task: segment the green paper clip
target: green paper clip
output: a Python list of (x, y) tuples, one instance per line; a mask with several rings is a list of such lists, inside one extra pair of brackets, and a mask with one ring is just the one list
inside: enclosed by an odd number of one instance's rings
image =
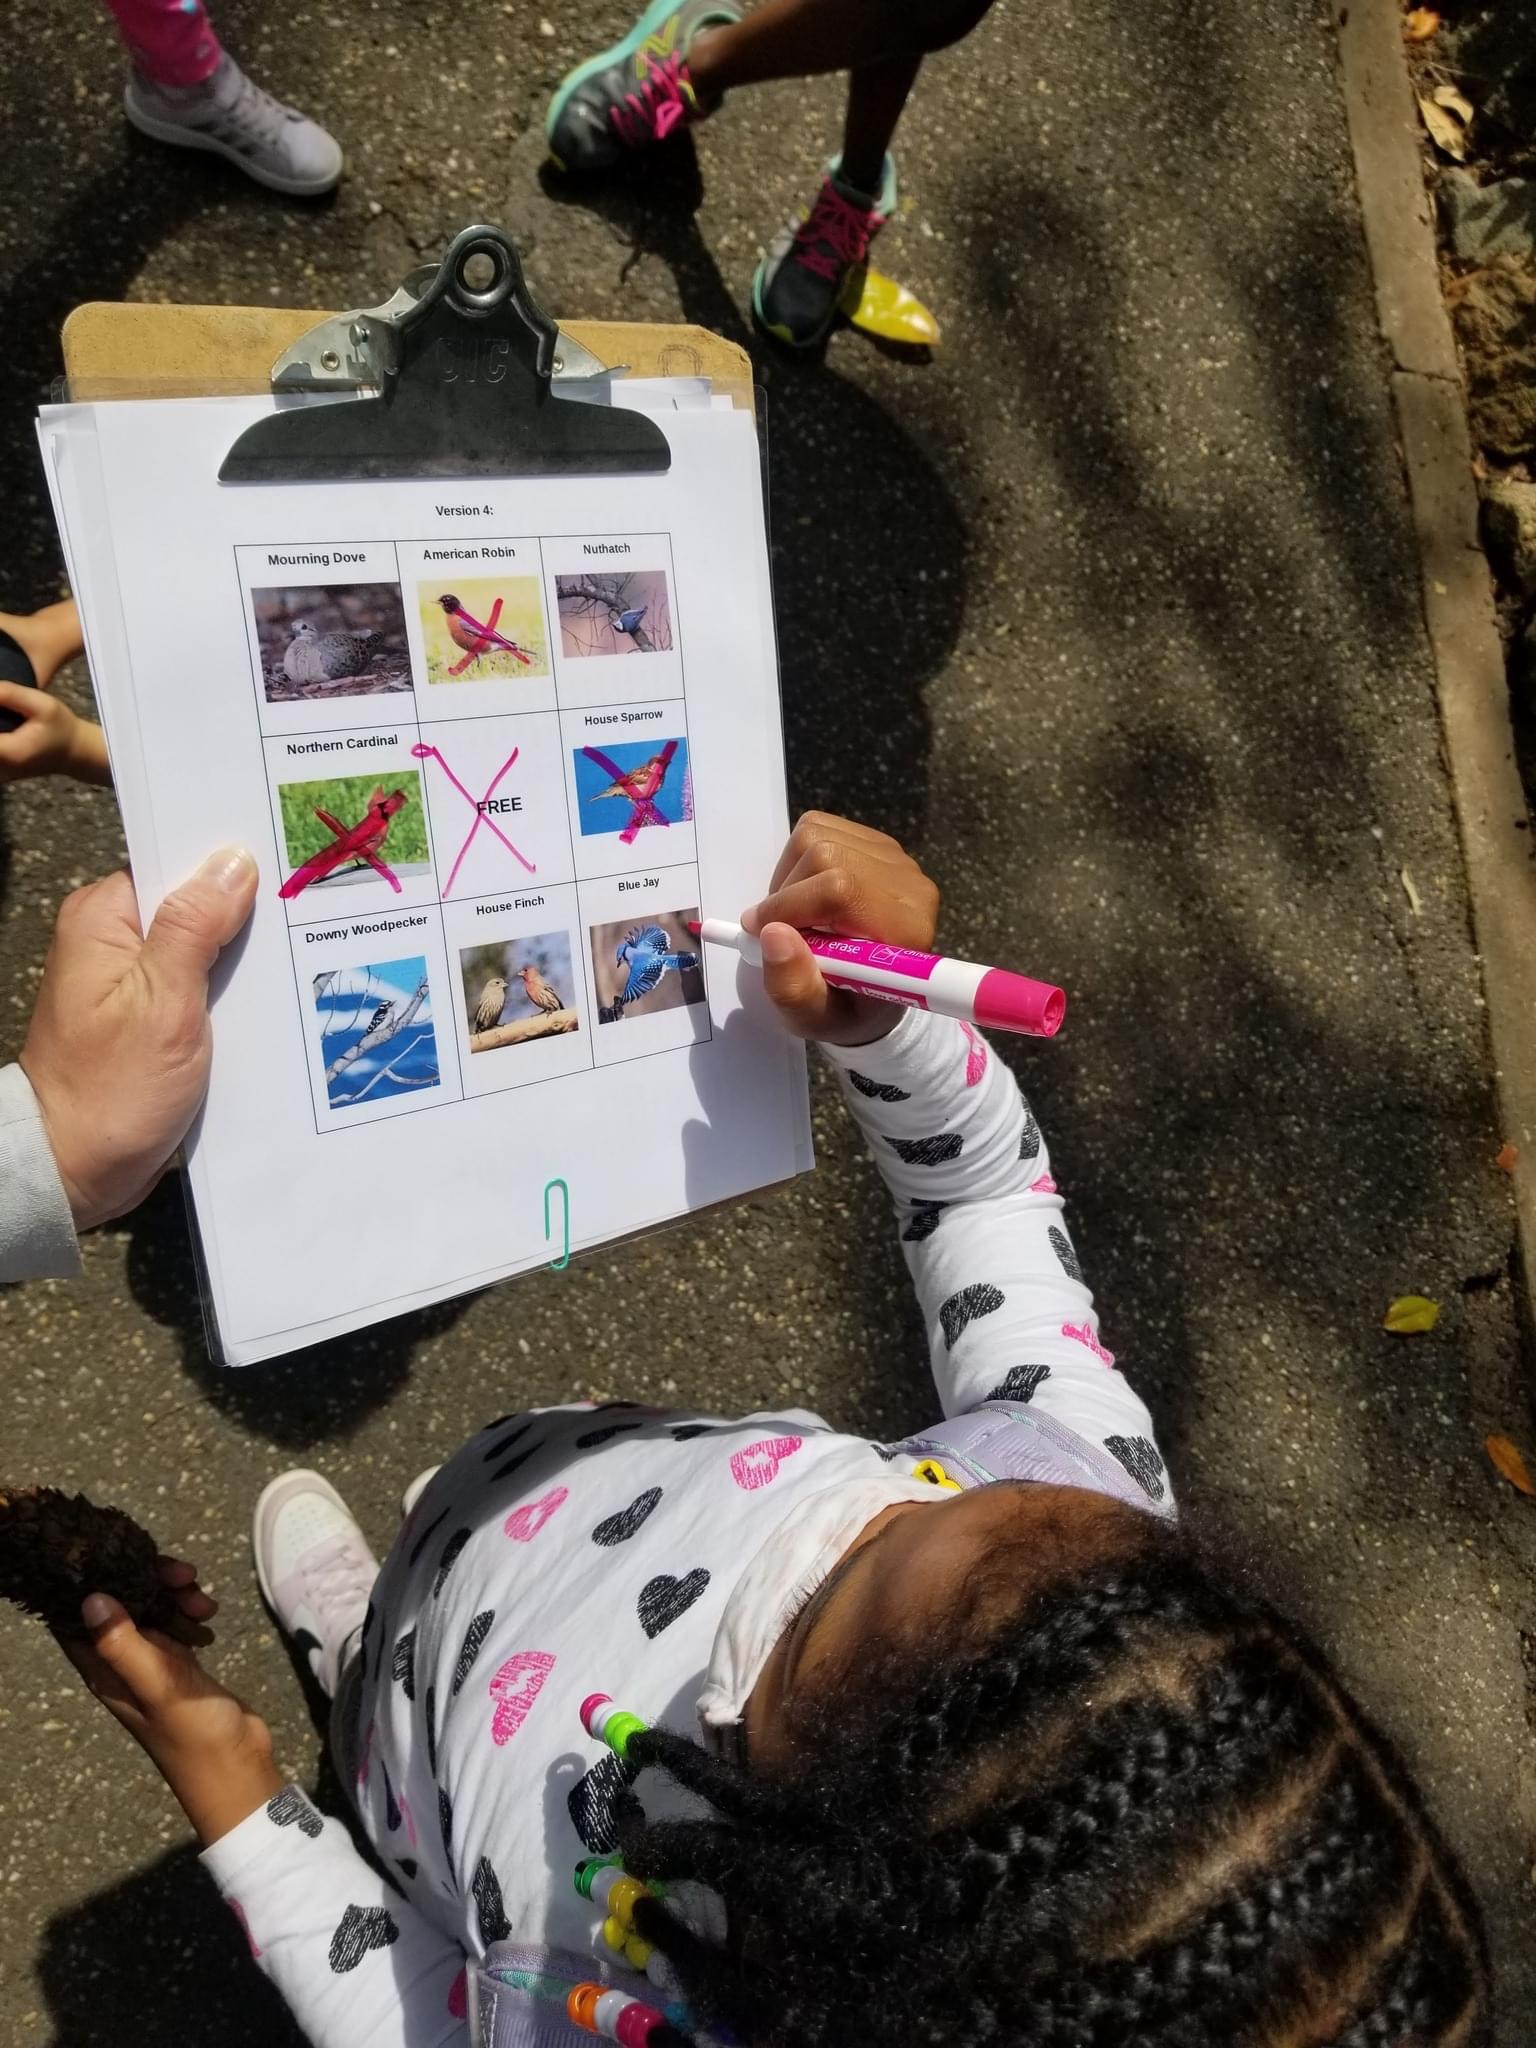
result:
[(568, 1186), (564, 1179), (556, 1178), (547, 1182), (544, 1191), (544, 1234), (547, 1242), (550, 1237), (550, 1189), (559, 1189), (562, 1197), (563, 1225), (563, 1240), (561, 1256), (549, 1262), (551, 1270), (562, 1271), (568, 1266), (570, 1259), (570, 1196)]

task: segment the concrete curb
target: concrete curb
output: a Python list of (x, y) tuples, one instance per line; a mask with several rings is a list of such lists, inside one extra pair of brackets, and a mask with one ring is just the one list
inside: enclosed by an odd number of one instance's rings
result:
[(1491, 577), (1479, 540), (1477, 496), (1459, 362), (1440, 288), (1431, 201), (1424, 188), (1414, 104), (1397, 0), (1352, 0), (1337, 16), (1348, 122), (1381, 327), (1393, 359), (1393, 391), (1420, 554), (1425, 619), (1437, 677), (1444, 749), (1458, 821), (1488, 1013), (1501, 1130), (1519, 1149), (1514, 1185), (1526, 1336), (1536, 1341), (1532, 1304), (1536, 1275), (1536, 851), (1514, 753), (1503, 653), (1494, 612)]

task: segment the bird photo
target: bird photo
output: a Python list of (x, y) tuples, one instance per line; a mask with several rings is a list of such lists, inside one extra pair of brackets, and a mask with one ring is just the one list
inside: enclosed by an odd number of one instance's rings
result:
[(568, 658), (670, 651), (674, 645), (668, 581), (664, 569), (607, 571), (591, 570), (556, 575), (556, 600), (560, 620), (562, 653)]
[(561, 1010), (565, 1005), (557, 990), (541, 975), (537, 966), (530, 962), (520, 969), (519, 974), (525, 996), (540, 1012), (547, 1014)]
[[(449, 636), (465, 653), (464, 661), (455, 665), (450, 674), (460, 672), (495, 652), (505, 653), (525, 668), (532, 665), (534, 655), (497, 631), (494, 624), (476, 619), (456, 594), (448, 593), (439, 597), (437, 601), (447, 618)], [(491, 620), (499, 619), (503, 606), (499, 597), (492, 607)]]
[(395, 896), (401, 893), (401, 876), (417, 877), (429, 872), (430, 865), (418, 770), (394, 771), (383, 782), (361, 775), (278, 785), (278, 799), (290, 871), (276, 893), (290, 902), (307, 889), (382, 880)]
[(309, 620), (297, 620), (293, 626), (293, 636), (284, 652), (283, 663), (285, 673), (293, 683), (321, 682), (334, 684), (367, 673), (382, 644), (382, 636), (374, 632), (319, 632)]
[(319, 1050), (326, 1099), (331, 1109), (388, 1102), (439, 1085), (441, 1078), (433, 1017), (428, 966), (424, 956), (416, 955), (392, 961), (324, 970), (313, 976), (313, 1002), (319, 1026)]
[(257, 588), (249, 592), (259, 651), (264, 694), (271, 703), (408, 692), (413, 686), (404, 610), (398, 585), (360, 582), (346, 585)]
[(697, 907), (662, 913), (658, 918), (642, 922), (620, 921), (593, 927), (590, 934), (599, 1023), (616, 1023), (631, 1015), (646, 1015), (681, 1006), (702, 1004), (706, 997), (699, 953), (688, 945), (687, 922), (699, 920)]
[(471, 1030), (476, 1033), (488, 1031), (499, 1024), (505, 1004), (508, 984), (503, 975), (487, 978), (471, 1014)]
[(588, 745), (575, 749), (572, 757), (580, 831), (584, 837), (616, 833), (627, 846), (645, 828), (668, 827), (693, 820), (694, 811), (692, 776), (686, 737), (613, 743), (600, 747)]
[(580, 1031), (579, 993), (573, 971), (569, 933), (561, 931), (481, 943), (459, 953), (470, 1053), (496, 1053)]
[(540, 578), (508, 574), (502, 577), (472, 577), (417, 583), (417, 599), (428, 684), (536, 681), (550, 676), (548, 637)]

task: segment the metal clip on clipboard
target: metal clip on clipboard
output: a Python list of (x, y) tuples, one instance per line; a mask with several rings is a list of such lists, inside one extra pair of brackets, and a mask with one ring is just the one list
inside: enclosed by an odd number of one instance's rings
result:
[[(233, 443), (218, 473), (225, 483), (657, 473), (671, 466), (667, 438), (655, 419), (630, 409), (570, 401), (554, 390), (555, 379), (597, 382), (614, 373), (547, 317), (528, 290), (518, 253), (501, 229), (477, 224), (460, 232), (438, 267), (414, 271), (385, 305), (328, 318), (284, 351), (271, 370), (274, 393), (303, 397), (252, 425)], [(315, 395), (328, 393), (335, 402), (314, 404)]]

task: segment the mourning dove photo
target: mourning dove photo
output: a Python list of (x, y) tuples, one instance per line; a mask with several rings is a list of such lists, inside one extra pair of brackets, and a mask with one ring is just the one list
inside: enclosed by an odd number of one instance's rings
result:
[(284, 652), (283, 667), (288, 680), (295, 683), (340, 681), (364, 672), (370, 665), (383, 640), (384, 635), (374, 632), (356, 633), (345, 631), (319, 633), (308, 620), (296, 620), (292, 629), (293, 636)]
[(472, 1016), (472, 1029), (477, 1034), (494, 1028), (499, 1021), (505, 1001), (508, 984), (504, 977), (492, 977), (484, 984)]

